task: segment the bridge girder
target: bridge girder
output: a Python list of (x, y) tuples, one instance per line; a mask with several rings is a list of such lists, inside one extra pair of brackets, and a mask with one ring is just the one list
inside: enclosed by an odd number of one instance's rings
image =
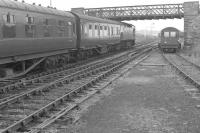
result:
[(184, 17), (184, 11), (183, 4), (162, 4), (158, 5), (149, 5), (135, 6), (131, 6), (113, 7), (95, 8), (88, 8), (84, 9), (84, 14), (91, 16), (94, 16), (104, 18), (121, 21), (126, 20), (141, 20), (148, 19), (146, 20), (157, 19), (166, 19), (170, 18), (171, 19), (176, 18), (180, 19)]

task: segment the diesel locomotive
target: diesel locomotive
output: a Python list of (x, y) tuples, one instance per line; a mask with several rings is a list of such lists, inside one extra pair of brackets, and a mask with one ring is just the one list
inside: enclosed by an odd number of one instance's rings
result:
[(46, 69), (49, 69), (53, 67), (60, 66), (69, 62), (94, 56), (100, 54), (102, 54), (121, 49), (129, 48), (135, 44), (135, 27), (131, 24), (98, 18), (55, 9), (50, 7), (44, 7), (40, 5), (28, 4), (23, 1), (19, 2), (15, 0), (0, 0), (0, 71), (0, 78), (5, 77), (19, 73), (19, 74), (26, 73), (36, 67), (42, 67)]
[(181, 49), (181, 44), (179, 40), (179, 35), (180, 31), (177, 29), (173, 27), (168, 27), (166, 28), (165, 28), (161, 31), (160, 36), (160, 40), (159, 47), (162, 51), (167, 52), (175, 52), (180, 49)]

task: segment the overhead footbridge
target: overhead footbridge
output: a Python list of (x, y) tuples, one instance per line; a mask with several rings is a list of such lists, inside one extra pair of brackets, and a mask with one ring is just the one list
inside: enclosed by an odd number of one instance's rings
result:
[(158, 5), (149, 5), (131, 6), (113, 7), (95, 8), (88, 8), (84, 9), (84, 14), (86, 14), (90, 16), (94, 16), (102, 18), (104, 18), (121, 21), (126, 20), (143, 20), (162, 19), (166, 19), (171, 18), (169, 19), (175, 18), (179, 18), (179, 19), (184, 17), (184, 9), (183, 4), (162, 4)]

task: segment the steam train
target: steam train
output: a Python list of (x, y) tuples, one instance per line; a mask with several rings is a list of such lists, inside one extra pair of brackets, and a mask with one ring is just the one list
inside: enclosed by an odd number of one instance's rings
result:
[(114, 21), (78, 14), (72, 12), (62, 11), (49, 7), (44, 7), (40, 5), (28, 4), (23, 1), (21, 2), (9, 0), (0, 0), (0, 73), (0, 77), (4, 77), (19, 73), (25, 73), (38, 66), (48, 69), (65, 64), (71, 61), (82, 59), (109, 52), (130, 47), (135, 44), (135, 28), (133, 25), (121, 22)]
[(160, 36), (160, 40), (159, 47), (162, 51), (167, 52), (175, 52), (180, 49), (181, 49), (181, 44), (179, 40), (180, 37), (179, 36), (180, 31), (177, 29), (173, 27), (169, 27), (165, 28), (161, 31)]

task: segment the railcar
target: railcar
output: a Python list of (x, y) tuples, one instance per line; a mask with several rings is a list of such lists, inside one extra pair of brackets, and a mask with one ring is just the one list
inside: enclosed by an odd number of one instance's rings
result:
[(129, 47), (135, 44), (135, 27), (132, 25), (120, 22), (108, 20), (77, 14), (70, 12), (62, 11), (52, 8), (47, 8), (40, 5), (39, 6), (10, 0), (1, 0), (0, 3), (0, 64), (0, 77), (6, 77), (18, 74), (19, 75), (24, 74), (37, 67), (48, 69), (54, 67), (61, 66), (71, 61), (75, 61), (81, 59), (108, 52)]
[(160, 40), (159, 47), (162, 51), (167, 52), (175, 52), (181, 48), (181, 43), (179, 41), (179, 30), (173, 27), (169, 27), (165, 28), (161, 31), (160, 36)]

